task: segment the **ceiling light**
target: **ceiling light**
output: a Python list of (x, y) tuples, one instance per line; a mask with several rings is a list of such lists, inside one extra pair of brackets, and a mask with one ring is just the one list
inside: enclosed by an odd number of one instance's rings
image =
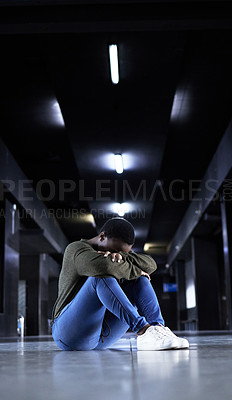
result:
[(178, 121), (180, 118), (182, 122), (183, 121), (187, 118), (193, 106), (192, 103), (192, 96), (190, 92), (184, 88), (179, 88), (176, 92), (173, 101), (172, 109), (170, 118), (172, 122)]
[(57, 124), (58, 124), (62, 126), (66, 125), (64, 123), (64, 121), (63, 116), (61, 111), (59, 103), (56, 100), (52, 102), (52, 109), (53, 117)]
[(86, 214), (77, 214), (76, 217), (75, 221), (79, 223), (85, 223), (83, 224), (90, 223), (93, 227), (97, 227), (96, 226), (95, 220), (93, 214), (89, 213), (84, 213)]
[(149, 251), (149, 247), (151, 246), (147, 243), (145, 243), (144, 246), (144, 251)]
[(91, 223), (93, 227), (96, 227), (96, 225), (94, 217), (92, 214), (87, 214), (86, 217), (86, 222)]
[(119, 76), (118, 57), (118, 52), (117, 45), (115, 44), (113, 44), (109, 46), (110, 68), (111, 70), (111, 79), (113, 84), (118, 84), (119, 80)]
[(113, 211), (121, 217), (123, 217), (125, 214), (129, 212), (129, 205), (126, 203), (115, 203), (113, 206)]
[(145, 243), (144, 246), (144, 252), (149, 252), (151, 254), (155, 254), (157, 255), (162, 254), (166, 254), (167, 252), (167, 247), (166, 243), (162, 242), (152, 242), (148, 243)]
[(188, 309), (196, 307), (196, 295), (195, 284), (193, 280), (189, 280), (191, 281), (187, 282), (186, 295), (186, 308)]
[(120, 154), (116, 154), (114, 155), (115, 161), (115, 169), (118, 174), (124, 173), (123, 172), (123, 162), (122, 155)]

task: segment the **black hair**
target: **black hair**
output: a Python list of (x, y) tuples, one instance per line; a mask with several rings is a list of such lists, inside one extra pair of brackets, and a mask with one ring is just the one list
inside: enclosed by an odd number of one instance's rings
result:
[(106, 236), (106, 237), (111, 238), (119, 239), (126, 243), (130, 245), (133, 245), (135, 240), (135, 233), (133, 225), (130, 222), (123, 218), (119, 217), (116, 217), (109, 219), (102, 227), (100, 232), (104, 232)]

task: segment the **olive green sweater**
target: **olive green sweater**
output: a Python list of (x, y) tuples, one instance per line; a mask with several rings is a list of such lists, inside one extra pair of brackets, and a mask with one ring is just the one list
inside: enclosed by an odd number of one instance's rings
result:
[(58, 317), (63, 308), (74, 298), (88, 277), (105, 277), (110, 276), (114, 277), (119, 281), (122, 279), (130, 280), (135, 279), (141, 276), (141, 272), (144, 271), (149, 274), (153, 273), (157, 268), (156, 262), (149, 256), (145, 254), (138, 254), (132, 251), (128, 253), (120, 252), (122, 259), (120, 262), (112, 262), (111, 256), (105, 257), (103, 253), (99, 253), (84, 239), (80, 239), (82, 240), (70, 243), (67, 247), (64, 254), (61, 272), (59, 277), (58, 290), (58, 297), (55, 303), (53, 310), (52, 320)]

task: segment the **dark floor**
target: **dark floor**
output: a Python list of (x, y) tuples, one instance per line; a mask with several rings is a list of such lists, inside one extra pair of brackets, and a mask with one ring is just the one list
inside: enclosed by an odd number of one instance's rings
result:
[(110, 349), (101, 351), (65, 352), (58, 349), (50, 336), (44, 337), (5, 339), (0, 339), (0, 400), (40, 400), (49, 399), (53, 400), (84, 399), (115, 400), (168, 399), (189, 400), (193, 399), (202, 400), (227, 400), (232, 398), (232, 333), (213, 332), (201, 332), (201, 334), (185, 333), (191, 345), (189, 350), (149, 351), (136, 351), (136, 335), (128, 333)]

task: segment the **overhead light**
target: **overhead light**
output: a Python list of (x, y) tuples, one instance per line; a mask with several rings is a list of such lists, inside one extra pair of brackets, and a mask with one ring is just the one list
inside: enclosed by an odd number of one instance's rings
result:
[(93, 214), (89, 213), (86, 213), (82, 214), (77, 214), (76, 217), (75, 221), (79, 223), (90, 223), (93, 227), (97, 227), (96, 226), (95, 220)]
[(125, 214), (129, 212), (129, 205), (126, 203), (115, 203), (113, 206), (113, 211), (121, 217), (123, 217)]
[(196, 307), (196, 295), (195, 284), (193, 280), (191, 280), (187, 283), (186, 294), (186, 308), (188, 309)]
[(181, 118), (182, 121), (186, 120), (193, 106), (192, 101), (192, 96), (190, 92), (184, 88), (179, 88), (176, 92), (174, 97), (173, 102), (170, 119), (174, 122)]
[(58, 124), (62, 126), (64, 126), (65, 125), (62, 113), (60, 107), (60, 106), (56, 99), (55, 101), (52, 101), (52, 110), (54, 121)]
[(86, 222), (91, 223), (93, 227), (96, 227), (96, 225), (94, 217), (91, 213), (89, 214), (87, 214), (85, 218)]
[(113, 84), (118, 84), (119, 80), (119, 76), (118, 57), (118, 52), (117, 45), (115, 44), (113, 44), (109, 46), (110, 68), (111, 70), (111, 79)]
[(166, 243), (160, 242), (161, 243), (155, 242), (151, 242), (149, 243), (145, 243), (144, 246), (144, 252), (149, 252), (151, 254), (155, 254), (157, 255), (162, 254), (166, 254), (167, 252), (167, 247)]
[(114, 155), (115, 161), (115, 169), (118, 174), (124, 173), (123, 172), (123, 162), (122, 155), (120, 154), (116, 154)]
[(149, 251), (150, 245), (147, 243), (145, 243), (144, 246), (144, 251)]

